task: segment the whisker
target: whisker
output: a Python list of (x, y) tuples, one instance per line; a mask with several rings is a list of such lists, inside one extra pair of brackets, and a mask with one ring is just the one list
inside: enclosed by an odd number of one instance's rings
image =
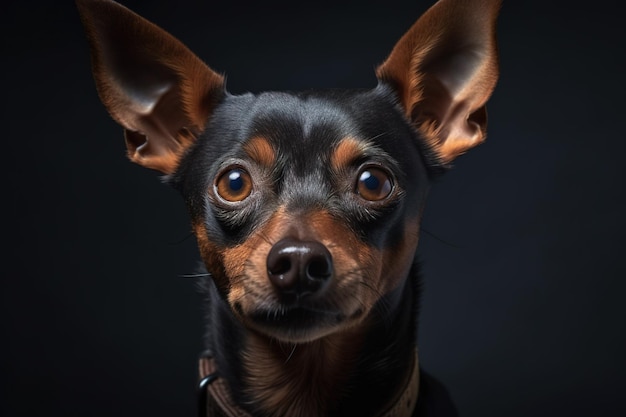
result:
[(195, 274), (182, 274), (177, 276), (180, 278), (192, 278), (207, 277), (212, 275), (209, 273), (197, 273)]
[(451, 243), (439, 237), (422, 226), (421, 231), (429, 236), (446, 245), (457, 249), (461, 249), (465, 247), (464, 246)]
[(169, 245), (173, 246), (181, 244), (187, 240), (191, 237), (195, 235), (194, 234), (193, 232), (189, 232), (189, 233), (179, 240), (171, 242), (168, 242)]
[(388, 134), (390, 132), (386, 131), (371, 137), (365, 140), (368, 141), (372, 141)]
[(368, 283), (363, 281), (359, 281), (358, 283), (369, 290), (376, 294), (378, 302), (375, 304), (375, 308), (379, 309), (383, 317), (390, 317), (391, 309), (388, 301), (384, 297), (381, 291), (378, 290)]
[(271, 246), (275, 245), (274, 244), (273, 240), (265, 233), (262, 232), (257, 235), (262, 239), (262, 240)]
[(293, 344), (293, 346), (290, 353), (286, 359), (284, 363), (285, 364), (287, 364), (292, 357), (296, 349), (297, 345), (298, 344)]
[(233, 285), (237, 285), (242, 282), (246, 279), (246, 277), (245, 273), (243, 273), (231, 277), (230, 280), (230, 284)]

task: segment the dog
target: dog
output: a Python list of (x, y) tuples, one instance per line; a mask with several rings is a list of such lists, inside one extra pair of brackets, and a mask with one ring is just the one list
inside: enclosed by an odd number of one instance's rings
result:
[(123, 127), (129, 160), (159, 172), (184, 197), (206, 272), (201, 280), (207, 301), (206, 351), (200, 358), (200, 415), (317, 417), (322, 416), (403, 416), (456, 415), (455, 407), (444, 387), (420, 369), (417, 354), (417, 317), (420, 293), (419, 267), (416, 258), (420, 221), (431, 182), (450, 167), (455, 158), (486, 140), (486, 105), (499, 77), (495, 29), (500, 0), (441, 0), (428, 9), (394, 46), (389, 56), (375, 69), (379, 84), (373, 89), (228, 94), (223, 76), (210, 68), (173, 36), (112, 0), (76, 0), (91, 48), (93, 73), (100, 98), (111, 116)]

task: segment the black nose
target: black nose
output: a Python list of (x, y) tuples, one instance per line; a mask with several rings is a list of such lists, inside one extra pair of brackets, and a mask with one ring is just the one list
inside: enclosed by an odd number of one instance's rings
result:
[(332, 256), (324, 245), (315, 241), (301, 241), (293, 239), (283, 239), (273, 246), (267, 257), (267, 266), (269, 279), (284, 301), (294, 301), (304, 296), (309, 296), (321, 293), (330, 281), (333, 273)]

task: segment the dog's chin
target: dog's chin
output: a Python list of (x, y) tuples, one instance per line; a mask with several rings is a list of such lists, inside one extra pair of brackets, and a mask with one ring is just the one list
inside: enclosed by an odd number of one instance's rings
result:
[(246, 315), (245, 320), (250, 328), (271, 338), (290, 343), (307, 343), (335, 333), (353, 325), (363, 316), (361, 310), (348, 314), (343, 312), (322, 310), (303, 307), (292, 307), (290, 308), (258, 309)]

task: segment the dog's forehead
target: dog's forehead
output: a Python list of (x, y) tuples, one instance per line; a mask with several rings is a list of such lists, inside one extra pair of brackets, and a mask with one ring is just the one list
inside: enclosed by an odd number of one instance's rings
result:
[[(313, 146), (317, 143), (327, 145), (334, 142), (343, 137), (357, 134), (362, 129), (358, 119), (358, 112), (354, 112), (354, 107), (359, 105), (360, 95), (356, 93), (346, 92), (342, 94), (335, 93), (334, 95), (309, 93), (272, 93), (261, 93), (256, 98), (250, 113), (248, 134), (256, 135), (260, 133), (265, 135), (273, 141), (276, 146), (289, 150), (290, 146), (298, 143), (307, 142), (307, 146)], [(302, 146), (292, 146), (293, 150), (302, 149)]]
[(311, 163), (321, 160), (328, 164), (333, 159), (346, 159), (348, 154), (368, 153), (365, 151), (376, 149), (378, 153), (386, 153), (402, 163), (408, 148), (414, 148), (414, 132), (398, 110), (392, 97), (375, 90), (334, 90), (321, 92), (315, 91), (303, 93), (264, 93), (251, 97), (249, 104), (241, 109), (244, 114), (240, 119), (241, 125), (237, 141), (244, 145), (250, 141), (266, 140), (277, 153), (277, 157), (282, 158), (287, 162), (293, 159), (298, 163), (292, 164), (305, 170), (312, 168)]

